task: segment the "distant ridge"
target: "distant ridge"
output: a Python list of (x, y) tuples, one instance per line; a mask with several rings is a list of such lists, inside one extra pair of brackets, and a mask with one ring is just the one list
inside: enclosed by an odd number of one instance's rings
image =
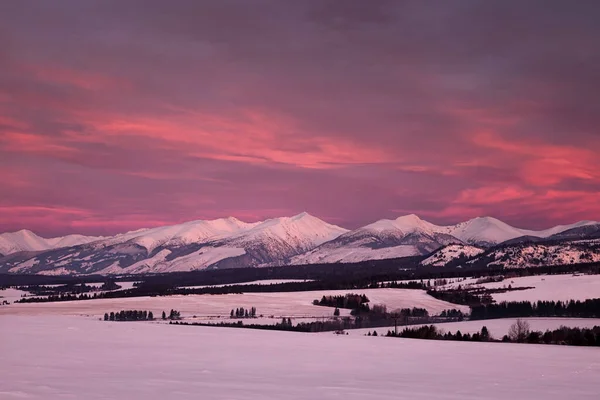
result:
[(429, 265), (440, 265), (455, 254), (474, 256), (501, 243), (510, 244), (548, 240), (574, 240), (589, 237), (600, 237), (600, 223), (593, 221), (582, 221), (569, 225), (562, 225), (539, 231), (515, 228), (493, 217), (479, 217), (455, 225), (439, 226), (424, 220), (413, 214), (402, 216), (393, 220), (383, 219), (351, 231), (328, 223), (305, 212), (291, 217), (281, 217), (253, 223), (247, 223), (233, 217), (210, 220), (198, 220), (175, 225), (138, 230), (108, 237), (99, 237), (76, 235), (45, 239), (28, 230), (0, 234), (0, 272), (54, 274), (135, 274), (161, 272), (186, 271), (210, 268), (227, 268), (348, 262), (428, 255), (449, 246), (449, 250), (431, 261)]

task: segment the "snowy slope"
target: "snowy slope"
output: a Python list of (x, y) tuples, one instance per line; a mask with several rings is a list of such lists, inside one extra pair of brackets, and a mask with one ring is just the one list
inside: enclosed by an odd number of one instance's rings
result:
[(529, 236), (542, 238), (546, 238), (552, 235), (578, 227), (596, 224), (598, 222), (590, 221), (582, 221), (569, 225), (561, 225), (544, 230), (538, 231), (516, 228), (509, 225), (495, 218), (489, 217), (480, 217), (452, 226), (436, 227), (436, 232), (443, 232), (451, 235), (466, 243), (471, 244), (488, 246), (501, 243), (509, 240), (525, 236)]
[(517, 268), (573, 264), (599, 262), (600, 260), (600, 239), (595, 240), (585, 240), (565, 242), (559, 244), (537, 243), (530, 243), (516, 244), (508, 246), (500, 246), (489, 250), (477, 257), (467, 262), (466, 265), (475, 265), (481, 267), (492, 267)]
[(126, 274), (186, 271), (208, 268), (261, 266), (285, 264), (289, 258), (306, 252), (325, 242), (332, 240), (348, 230), (327, 223), (307, 213), (303, 213), (292, 217), (277, 218), (257, 223), (246, 223), (234, 218), (221, 219), (210, 221), (194, 221), (178, 225), (134, 231), (91, 243), (43, 253), (14, 260), (4, 260), (4, 270), (13, 273), (48, 273), (53, 270), (62, 273), (93, 274)]
[(102, 239), (102, 237), (94, 237), (79, 235), (71, 235), (48, 239), (43, 238), (28, 230), (21, 230), (16, 232), (0, 234), (0, 254), (7, 255), (23, 251), (33, 252), (72, 246), (88, 243)]
[(467, 245), (450, 245), (440, 249), (421, 262), (421, 265), (428, 266), (444, 266), (453, 261), (460, 259), (468, 259), (476, 256), (484, 252), (484, 250), (478, 247)]
[(327, 223), (307, 213), (303, 213), (292, 217), (285, 217), (268, 220), (258, 224), (249, 230), (212, 243), (214, 250), (220, 252), (224, 249), (245, 249), (244, 256), (248, 265), (256, 266), (286, 264), (288, 259), (311, 250), (324, 243), (330, 241), (347, 232), (347, 230)]
[(257, 225), (256, 223), (246, 223), (235, 218), (230, 217), (213, 220), (200, 220), (188, 222), (177, 225), (168, 226), (148, 229), (144, 229), (117, 235), (100, 243), (99, 246), (107, 246), (119, 243), (129, 243), (138, 245), (147, 249), (150, 253), (159, 246), (170, 245), (184, 245), (192, 243), (204, 242), (210, 239), (214, 239), (227, 236), (250, 229)]
[(407, 215), (394, 220), (381, 220), (353, 231), (348, 232), (308, 253), (292, 258), (291, 264), (298, 265), (302, 264), (352, 262), (403, 257), (427, 254), (443, 246), (453, 243), (459, 243), (461, 241), (443, 232), (437, 232), (439, 227), (421, 219), (415, 215)]

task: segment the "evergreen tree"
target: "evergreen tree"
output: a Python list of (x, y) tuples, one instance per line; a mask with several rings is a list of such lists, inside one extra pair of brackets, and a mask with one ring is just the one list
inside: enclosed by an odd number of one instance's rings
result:
[(147, 319), (150, 320), (154, 320), (153, 314), (152, 311), (149, 311), (147, 315)]
[(109, 316), (108, 313), (105, 313), (104, 316), (104, 321), (108, 321), (109, 320)]
[(340, 311), (339, 308), (336, 307), (334, 311), (334, 316), (338, 316), (340, 315)]
[(234, 316), (234, 310), (232, 309), (230, 313), (230, 318), (233, 318)]
[(110, 321), (114, 321), (115, 319), (115, 313), (113, 312), (111, 312), (109, 318)]
[(166, 320), (166, 314), (164, 310), (162, 313), (162, 319), (165, 320)]
[(490, 335), (487, 327), (485, 326), (483, 326), (480, 333), (481, 340), (486, 341), (490, 339)]

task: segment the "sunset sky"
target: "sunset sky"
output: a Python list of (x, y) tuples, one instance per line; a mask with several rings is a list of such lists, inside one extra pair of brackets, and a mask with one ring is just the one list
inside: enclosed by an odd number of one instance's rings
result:
[(520, 227), (538, 228), (585, 219), (600, 220), (600, 1), (408, 1), (116, 0), (0, 1), (0, 232), (26, 228), (46, 236), (70, 233), (105, 234), (185, 221), (233, 216), (249, 221), (308, 212), (329, 222), (349, 228), (410, 213), (441, 225), (488, 214)]

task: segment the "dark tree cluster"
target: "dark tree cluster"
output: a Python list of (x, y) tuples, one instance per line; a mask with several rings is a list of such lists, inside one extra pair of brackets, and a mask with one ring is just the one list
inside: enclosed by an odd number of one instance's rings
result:
[(145, 321), (154, 320), (154, 317), (152, 311), (123, 310), (117, 312), (104, 313), (104, 321)]
[(111, 291), (118, 290), (122, 288), (122, 286), (118, 285), (115, 281), (111, 280), (107, 281), (105, 281), (99, 289), (99, 290), (104, 291)]
[(455, 319), (459, 321), (463, 321), (464, 319), (464, 315), (462, 311), (456, 309), (452, 309), (450, 310), (444, 310), (440, 313), (440, 317), (446, 318), (450, 318)]
[(427, 310), (423, 308), (417, 308), (415, 307), (411, 309), (410, 308), (406, 308), (399, 310), (399, 314), (403, 317), (428, 317), (429, 315)]
[(492, 304), (476, 306), (471, 308), (471, 319), (475, 320), (480, 319), (505, 318), (514, 317), (585, 317), (587, 318), (600, 317), (600, 298), (595, 299), (588, 299), (584, 301), (579, 301), (571, 300), (567, 302), (559, 301), (540, 301), (532, 303), (527, 301), (515, 302), (502, 302), (498, 304)]
[(104, 297), (103, 294), (95, 293), (92, 295), (83, 293), (78, 295), (73, 294), (69, 294), (51, 295), (47, 297), (24, 297), (17, 301), (17, 303), (31, 303), (54, 302), (68, 301), (85, 300), (90, 300)]
[(211, 323), (172, 321), (170, 323), (177, 325), (209, 326), (218, 327), (245, 328), (252, 329), (273, 330), (284, 331), (307, 332), (341, 331), (345, 329), (360, 328), (361, 326), (351, 319), (347, 317), (335, 320), (331, 320), (307, 322), (301, 322), (295, 325), (292, 322), (291, 318), (287, 317), (283, 317), (281, 322), (274, 324), (247, 324), (242, 321), (232, 322)]
[(87, 293), (98, 290), (94, 287), (84, 283), (80, 284), (69, 283), (71, 284), (67, 284), (58, 286), (49, 286), (37, 285), (21, 286), (16, 289), (26, 291), (36, 296), (60, 296), (61, 294), (70, 295), (77, 295), (83, 293)]
[(230, 313), (230, 317), (233, 318), (256, 318), (256, 308), (252, 307), (249, 309), (243, 307), (239, 307), (241, 308), (232, 309)]
[(463, 335), (459, 330), (454, 334), (450, 332), (443, 333), (433, 325), (429, 325), (416, 328), (405, 328), (397, 334), (393, 331), (388, 331), (386, 336), (392, 337), (411, 338), (416, 339), (439, 340), (470, 341), (487, 341), (491, 340), (487, 327), (482, 327), (481, 331), (473, 334), (473, 335), (467, 333)]
[(586, 346), (600, 346), (600, 326), (595, 326), (592, 328), (571, 328), (563, 326), (557, 329), (544, 332), (538, 331), (529, 331), (521, 337), (514, 338), (509, 335), (503, 336), (502, 342), (517, 342), (537, 344), (550, 344), (563, 345)]
[(161, 315), (162, 320), (168, 320), (166, 319), (172, 320), (176, 320), (181, 318), (180, 312), (176, 310), (172, 309), (171, 309), (169, 314), (168, 317), (165, 311), (162, 312), (162, 317)]
[(424, 290), (428, 287), (421, 281), (400, 282), (394, 281), (389, 282), (383, 282), (379, 284), (376, 282), (369, 288), (385, 288), (406, 289), (419, 289)]
[[(345, 295), (331, 296), (324, 296), (319, 300), (314, 300), (313, 303), (315, 305), (350, 309), (358, 309), (365, 304), (369, 302), (369, 300), (366, 295), (362, 294), (363, 295), (349, 293)], [(368, 312), (368, 305), (366, 310)]]

